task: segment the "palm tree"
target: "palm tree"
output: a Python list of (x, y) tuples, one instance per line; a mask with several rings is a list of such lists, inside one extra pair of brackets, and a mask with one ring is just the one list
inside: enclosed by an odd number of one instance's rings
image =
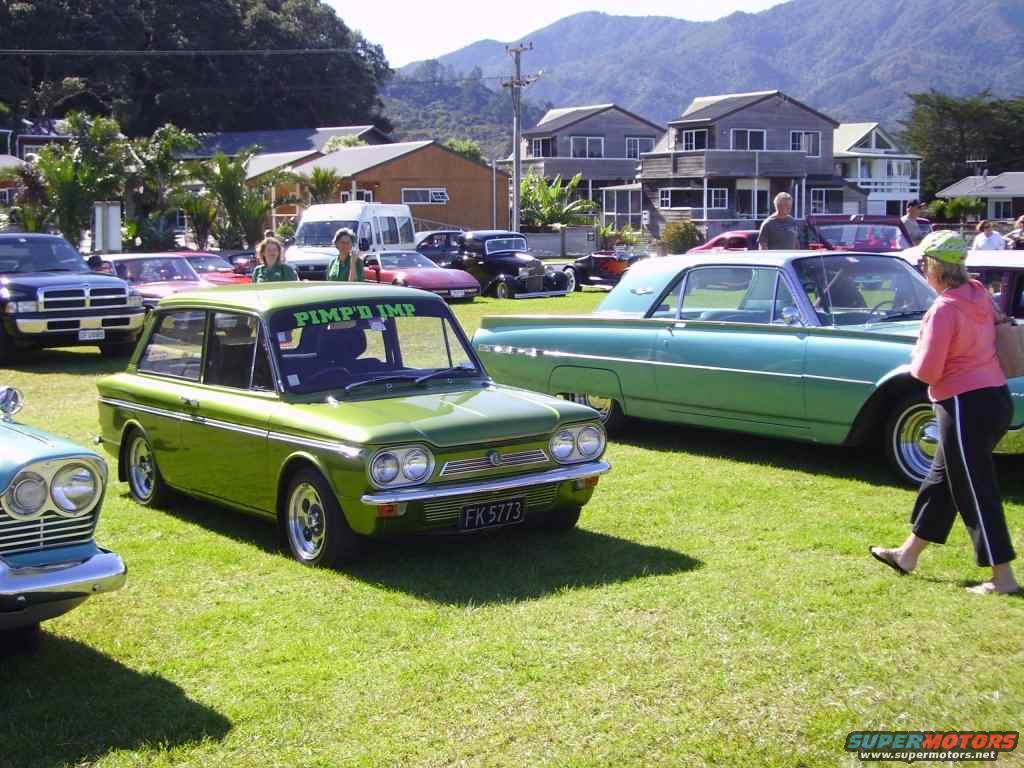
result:
[(206, 250), (212, 229), (216, 221), (218, 210), (217, 202), (209, 196), (190, 194), (183, 194), (173, 198), (176, 205), (185, 213), (188, 222), (192, 229), (196, 246), (200, 250)]
[(577, 174), (564, 185), (559, 174), (550, 184), (543, 177), (531, 172), (521, 181), (521, 215), (524, 224), (538, 227), (556, 225), (587, 224), (590, 220), (584, 215), (596, 210), (596, 205), (593, 201), (583, 198), (573, 199), (574, 192), (582, 181), (582, 174)]
[(305, 178), (304, 185), (309, 195), (310, 203), (314, 204), (336, 202), (340, 191), (346, 180), (331, 169), (314, 168), (309, 176)]

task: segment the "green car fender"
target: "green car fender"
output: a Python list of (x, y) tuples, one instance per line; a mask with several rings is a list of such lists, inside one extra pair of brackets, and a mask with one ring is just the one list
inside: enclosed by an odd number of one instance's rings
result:
[(546, 392), (561, 394), (585, 393), (592, 395), (611, 398), (621, 403), (623, 399), (621, 383), (618, 376), (615, 372), (605, 369), (567, 365), (559, 365), (552, 369)]
[(898, 402), (907, 397), (916, 393), (926, 398), (926, 385), (911, 375), (909, 365), (904, 364), (889, 371), (876, 382), (873, 390), (861, 407), (843, 444), (850, 445), (858, 445), (869, 439), (872, 432), (885, 422)]

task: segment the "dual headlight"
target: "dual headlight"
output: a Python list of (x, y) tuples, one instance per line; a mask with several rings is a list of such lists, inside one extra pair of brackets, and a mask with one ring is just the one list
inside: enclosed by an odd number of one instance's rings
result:
[(36, 301), (9, 301), (6, 305), (5, 312), (12, 315), (34, 313), (38, 311), (38, 305)]
[(549, 443), (550, 454), (560, 463), (572, 463), (590, 460), (599, 457), (605, 448), (606, 439), (603, 429), (595, 425), (589, 425), (564, 427), (553, 435)]
[(48, 501), (52, 500), (54, 511), (65, 517), (78, 517), (93, 508), (102, 493), (104, 481), (97, 469), (85, 462), (79, 461), (65, 464), (56, 469), (48, 482), (41, 469), (31, 468), (18, 473), (3, 496), (3, 509), (12, 517), (22, 520), (31, 520), (40, 516), (45, 510)]
[(382, 450), (373, 457), (369, 465), (369, 476), (374, 485), (380, 488), (393, 487), (416, 484), (424, 481), (430, 477), (434, 466), (434, 457), (427, 448), (420, 446), (409, 446)]
[(136, 290), (129, 290), (128, 299), (128, 306), (133, 307), (140, 307), (144, 306), (144, 300), (142, 294)]

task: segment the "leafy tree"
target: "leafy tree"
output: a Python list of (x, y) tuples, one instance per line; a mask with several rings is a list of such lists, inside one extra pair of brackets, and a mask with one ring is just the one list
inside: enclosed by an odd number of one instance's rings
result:
[(244, 234), (248, 247), (253, 248), (263, 239), (264, 226), (271, 210), (271, 204), (261, 189), (247, 189), (242, 196), (239, 213), (240, 217), (239, 223)]
[(255, 150), (249, 148), (233, 158), (217, 152), (210, 160), (195, 164), (192, 168), (193, 177), (204, 185), (212, 199), (217, 202), (218, 216), (212, 228), (212, 232), (221, 248), (236, 248), (241, 246), (244, 236), (242, 207), (246, 189), (247, 163)]
[(47, 227), (50, 214), (50, 200), (45, 181), (37, 168), (32, 165), (23, 165), (15, 171), (17, 186), (21, 190), (15, 200), (15, 207), (10, 210), (16, 215), (16, 222), (25, 232), (45, 232)]
[(521, 180), (520, 207), (521, 220), (524, 225), (536, 227), (590, 223), (585, 214), (596, 210), (597, 206), (593, 201), (584, 198), (574, 199), (574, 194), (582, 179), (582, 174), (578, 173), (564, 185), (560, 175), (550, 182), (532, 171)]
[(346, 180), (331, 169), (314, 168), (309, 176), (304, 178), (302, 183), (309, 196), (310, 204), (337, 202), (339, 193)]
[(448, 149), (469, 159), (486, 164), (489, 162), (484, 153), (479, 142), (473, 139), (463, 138), (452, 138), (445, 141), (443, 145)]
[(962, 223), (971, 215), (979, 216), (983, 215), (986, 208), (986, 203), (980, 199), (962, 196), (954, 198), (948, 201), (945, 206), (945, 211), (946, 215), (949, 219), (958, 221)]
[(327, 154), (342, 149), (364, 146), (368, 145), (366, 141), (357, 136), (350, 135), (348, 136), (336, 136), (332, 137), (326, 141), (322, 148), (322, 153)]
[(196, 246), (200, 250), (206, 250), (211, 232), (217, 218), (218, 209), (216, 201), (209, 196), (186, 193), (182, 193), (174, 197), (174, 204), (185, 213), (187, 221), (193, 232), (193, 236)]
[(126, 184), (128, 201), (126, 207), (131, 209), (131, 215), (140, 219), (148, 218), (152, 213), (164, 213), (172, 207), (171, 198), (181, 192), (190, 179), (189, 168), (178, 159), (180, 155), (199, 147), (199, 142), (193, 135), (172, 125), (168, 124), (159, 128), (149, 137), (136, 139), (127, 143)]
[(703, 242), (703, 237), (699, 228), (691, 221), (668, 222), (661, 230), (661, 239), (666, 245), (669, 253), (677, 254), (684, 253), (691, 248)]

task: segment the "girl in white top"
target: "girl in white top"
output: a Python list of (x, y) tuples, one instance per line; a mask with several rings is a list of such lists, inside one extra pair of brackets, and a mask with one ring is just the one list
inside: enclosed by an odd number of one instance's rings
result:
[(978, 224), (976, 229), (977, 233), (972, 245), (972, 250), (1003, 250), (1005, 247), (1005, 242), (1002, 236), (993, 231), (993, 227), (990, 221), (986, 220), (981, 220)]

